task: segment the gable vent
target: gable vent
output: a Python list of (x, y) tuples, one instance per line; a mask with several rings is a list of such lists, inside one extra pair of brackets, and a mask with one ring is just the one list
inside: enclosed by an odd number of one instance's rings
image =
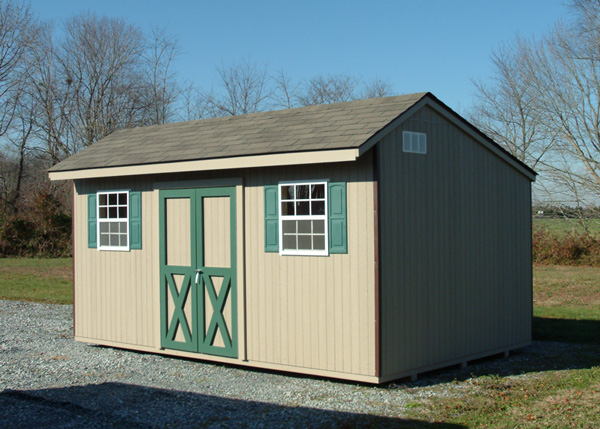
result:
[(403, 131), (403, 152), (412, 153), (423, 154), (427, 154), (427, 147), (426, 134), (422, 133), (407, 131)]

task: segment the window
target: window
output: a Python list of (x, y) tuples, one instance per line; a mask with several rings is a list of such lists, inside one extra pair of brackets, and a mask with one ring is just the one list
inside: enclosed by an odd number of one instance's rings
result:
[(129, 250), (129, 191), (116, 191), (114, 192), (97, 192), (97, 199), (98, 203), (97, 208), (98, 239), (99, 237), (98, 250)]
[(281, 215), (279, 221), (280, 241), (280, 253), (295, 255), (328, 255), (327, 186), (326, 182), (303, 183), (279, 183), (279, 207)]
[(423, 154), (427, 154), (427, 147), (426, 134), (424, 133), (413, 132), (407, 131), (403, 131), (403, 152), (412, 153)]

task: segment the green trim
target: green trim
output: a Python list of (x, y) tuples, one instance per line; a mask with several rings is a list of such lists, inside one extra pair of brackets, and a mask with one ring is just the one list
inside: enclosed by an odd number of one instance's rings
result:
[[(190, 266), (175, 266), (167, 265), (166, 254), (166, 230), (165, 226), (166, 212), (166, 200), (175, 198), (192, 200), (194, 196), (193, 190), (160, 190), (159, 195), (159, 246), (160, 268), (160, 301), (161, 315), (160, 319), (161, 331), (161, 347), (185, 351), (195, 352), (198, 348), (198, 342), (195, 318), (198, 310), (197, 305), (197, 289), (193, 283), (195, 269), (190, 262)], [(195, 207), (191, 204), (190, 230), (192, 237), (195, 236), (196, 229), (195, 212)], [(192, 320), (187, 320), (183, 311), (183, 307), (188, 299), (191, 299), (191, 308)], [(184, 279), (179, 293), (177, 290), (174, 279), (174, 275), (183, 275)], [(169, 296), (171, 296), (174, 307), (171, 319), (167, 318), (168, 311), (167, 304)], [(175, 336), (180, 326), (184, 337), (184, 341), (176, 341)], [(196, 249), (192, 239), (191, 252), (191, 261), (196, 260)]]
[(265, 227), (264, 225), (265, 233), (265, 252), (279, 252), (279, 206), (278, 185), (269, 185), (264, 187), (264, 205)]
[(130, 249), (142, 249), (142, 221), (141, 198), (141, 191), (129, 191), (129, 231)]
[(97, 248), (97, 193), (89, 194), (87, 200), (88, 203), (88, 248)]
[[(237, 315), (237, 277), (236, 208), (235, 187), (221, 187), (178, 190), (159, 190), (159, 227), (161, 286), (160, 284), (161, 330), (161, 347), (236, 358), (238, 354)], [(205, 197), (228, 197), (230, 202), (230, 268), (206, 267), (204, 263), (204, 231), (203, 202)], [(166, 258), (166, 201), (170, 198), (186, 198), (190, 200), (191, 236), (197, 238), (191, 242), (191, 255), (190, 266), (168, 266)], [(231, 303), (231, 326), (227, 326), (223, 316), (223, 311), (228, 299)], [(178, 294), (173, 280), (173, 274), (184, 274), (183, 286)], [(186, 320), (183, 309), (187, 298), (192, 300), (191, 320)], [(211, 305), (214, 311), (206, 329), (204, 312), (207, 304)], [(167, 303), (170, 294), (175, 307), (171, 319), (167, 320)], [(217, 295), (213, 282), (214, 277), (223, 277), (223, 283)], [(211, 345), (218, 334), (223, 336), (224, 348)], [(175, 335), (179, 327), (183, 331), (184, 341), (175, 341)], [(196, 269), (204, 270), (196, 284)], [(205, 295), (209, 297), (209, 303), (205, 302)]]
[(347, 213), (346, 186), (346, 182), (330, 182), (328, 185), (328, 198), (329, 244), (329, 254), (348, 254), (347, 231)]

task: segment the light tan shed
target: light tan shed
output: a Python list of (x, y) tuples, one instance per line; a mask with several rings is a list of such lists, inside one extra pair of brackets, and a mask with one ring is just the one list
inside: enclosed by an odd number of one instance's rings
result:
[(367, 382), (378, 383), (523, 347), (531, 342), (532, 299), (530, 197), (535, 174), (429, 93), (414, 94), (117, 131), (50, 169), (51, 180), (74, 180), (74, 302), (75, 338), (79, 341), (169, 355)]

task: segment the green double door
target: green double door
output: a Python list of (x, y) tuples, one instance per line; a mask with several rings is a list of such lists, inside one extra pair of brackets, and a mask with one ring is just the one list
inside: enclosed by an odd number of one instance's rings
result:
[(237, 357), (238, 352), (237, 337), (236, 243), (236, 212), (235, 187), (159, 190), (160, 262), (161, 347), (171, 349), (231, 357)]

